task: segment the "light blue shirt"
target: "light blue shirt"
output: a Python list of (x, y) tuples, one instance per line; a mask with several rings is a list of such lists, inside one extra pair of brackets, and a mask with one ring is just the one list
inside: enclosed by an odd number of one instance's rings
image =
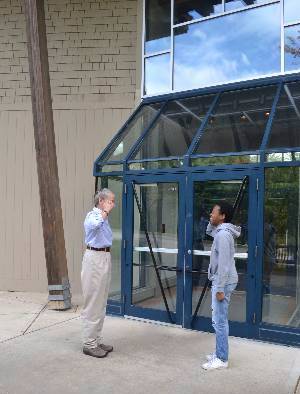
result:
[(98, 248), (110, 247), (112, 244), (113, 234), (112, 236), (112, 231), (109, 224), (108, 219), (103, 219), (101, 212), (99, 208), (94, 207), (93, 210), (88, 213), (86, 217), (84, 222), (85, 236), (85, 244), (93, 247)]

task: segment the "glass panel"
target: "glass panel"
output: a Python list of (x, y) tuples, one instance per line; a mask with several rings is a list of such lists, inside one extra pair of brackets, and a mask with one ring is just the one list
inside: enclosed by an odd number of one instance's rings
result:
[(182, 166), (183, 164), (183, 160), (175, 159), (173, 160), (169, 160), (151, 161), (135, 162), (131, 162), (129, 165), (129, 169), (134, 170), (142, 170), (155, 169), (174, 168), (178, 168)]
[(200, 139), (198, 147), (195, 153), (203, 154), (208, 153), (221, 153), (230, 152), (253, 151), (258, 150), (261, 144), (265, 129), (270, 113), (277, 87), (278, 86), (267, 86), (269, 87), (255, 88), (229, 92), (222, 95), (220, 101), (209, 120), (205, 130)]
[(145, 95), (152, 95), (169, 91), (170, 89), (170, 54), (165, 54), (157, 56), (150, 57), (145, 59), (145, 78), (144, 87)]
[(295, 26), (287, 27), (284, 29), (285, 37), (285, 45), (284, 49), (285, 55), (285, 71), (291, 71), (300, 69), (300, 24)]
[(267, 6), (249, 10), (244, 12), (227, 15), (222, 17), (182, 26), (174, 29), (174, 89), (179, 90), (185, 90), (218, 84), (236, 80), (242, 80), (280, 72), (280, 8), (278, 3)]
[(146, 0), (146, 27), (145, 50), (146, 54), (160, 51), (170, 49), (171, 19), (171, 8), (169, 0)]
[(299, 0), (284, 0), (284, 23), (288, 23), (298, 21), (296, 20), (300, 20), (300, 4)]
[(264, 224), (264, 260), (263, 283), (263, 308), (262, 319), (264, 322), (295, 327), (300, 327), (300, 255), (299, 251), (300, 233), (300, 167), (278, 167), (276, 168), (270, 168), (265, 170), (265, 201)]
[(98, 189), (103, 188), (107, 188), (111, 190), (115, 195), (115, 208), (111, 212), (109, 216), (109, 222), (112, 229), (113, 235), (113, 241), (111, 250), (112, 266), (112, 273), (110, 286), (109, 293), (109, 299), (117, 301), (121, 301), (121, 258), (122, 236), (122, 205), (123, 185), (123, 181), (122, 177), (107, 176), (103, 177), (99, 177), (97, 182), (98, 186)]
[[(178, 183), (152, 183), (154, 184), (135, 185), (136, 190), (145, 215), (144, 220), (142, 222), (135, 200), (134, 205), (134, 225), (133, 248), (132, 304), (147, 308), (166, 310), (153, 264), (145, 234), (147, 228), (157, 265), (172, 268), (177, 268), (178, 240)], [(176, 271), (171, 271), (160, 269), (160, 275), (170, 310), (176, 312), (176, 303), (177, 281)]]
[(265, 0), (226, 0), (225, 7), (225, 11), (229, 11), (247, 6), (258, 4), (265, 2)]
[(127, 155), (129, 151), (145, 129), (148, 127), (161, 108), (164, 103), (155, 103), (157, 104), (144, 105), (141, 109), (129, 123), (128, 123), (120, 137), (111, 147), (106, 155), (103, 159), (103, 161), (119, 161), (123, 160)]
[(121, 164), (108, 164), (101, 167), (100, 166), (100, 171), (103, 172), (108, 172), (119, 171), (123, 171), (123, 165)]
[(220, 156), (204, 157), (192, 158), (191, 162), (192, 166), (199, 166), (218, 165), (222, 165), (243, 164), (254, 164), (259, 163), (260, 159), (260, 155), (234, 155), (230, 156)]
[(300, 82), (295, 83), (286, 84), (282, 92), (276, 111), (275, 117), (272, 124), (272, 128), (270, 138), (267, 147), (270, 148), (293, 148), (300, 147)]
[[(248, 259), (248, 184), (240, 180), (232, 180), (228, 181), (218, 181), (194, 182), (194, 199), (193, 250), (193, 270), (197, 272), (193, 272), (193, 315), (205, 282), (207, 278), (207, 273), (209, 262), (209, 258), (213, 239), (206, 235), (206, 228), (209, 221), (209, 215), (214, 205), (221, 200), (225, 200), (232, 204), (234, 204), (240, 190), (244, 190), (241, 194), (241, 202), (234, 216), (233, 223), (241, 226), (242, 230), (241, 236), (235, 240), (235, 256), (236, 266), (239, 277), (239, 283), (232, 295), (229, 313), (229, 319), (233, 321), (246, 321), (246, 283)], [(207, 317), (211, 317), (211, 292), (207, 292), (201, 304), (198, 315)]]
[(206, 17), (223, 12), (222, 0), (207, 0), (203, 1), (195, 0), (174, 0), (174, 24), (184, 23), (189, 21)]
[(161, 157), (178, 156), (184, 155), (187, 151), (211, 103), (214, 96), (202, 96), (178, 100), (174, 100), (168, 103), (164, 109), (158, 120), (153, 127), (147, 134), (140, 149), (137, 153), (134, 158), (138, 160)]
[(266, 161), (269, 162), (283, 162), (296, 161), (300, 161), (300, 152), (274, 152), (266, 155)]

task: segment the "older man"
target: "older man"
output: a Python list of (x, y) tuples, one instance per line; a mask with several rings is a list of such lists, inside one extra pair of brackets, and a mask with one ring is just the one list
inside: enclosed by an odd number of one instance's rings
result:
[(81, 278), (84, 304), (82, 312), (83, 326), (83, 353), (90, 356), (100, 358), (106, 357), (108, 353), (113, 350), (113, 346), (103, 344), (101, 340), (102, 331), (106, 310), (106, 306), (111, 276), (111, 261), (110, 248), (112, 244), (112, 232), (108, 220), (109, 214), (115, 205), (115, 195), (108, 189), (103, 189), (96, 193), (94, 201), (95, 207), (87, 215), (84, 222), (85, 236), (85, 240), (87, 248), (84, 254), (82, 265)]

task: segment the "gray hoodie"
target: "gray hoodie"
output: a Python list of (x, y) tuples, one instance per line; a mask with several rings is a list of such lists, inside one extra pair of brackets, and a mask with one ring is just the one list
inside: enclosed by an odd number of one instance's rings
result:
[(234, 239), (239, 237), (241, 232), (241, 228), (230, 223), (223, 223), (217, 226), (214, 226), (209, 223), (207, 227), (206, 233), (214, 238), (211, 250), (210, 262), (208, 270), (208, 277), (219, 292), (224, 292), (225, 285), (238, 283), (238, 277), (235, 265), (234, 256), (235, 251), (234, 244)]

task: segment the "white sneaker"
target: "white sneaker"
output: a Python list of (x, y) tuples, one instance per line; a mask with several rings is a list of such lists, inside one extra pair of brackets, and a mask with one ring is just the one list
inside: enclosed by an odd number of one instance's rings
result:
[(216, 355), (214, 351), (213, 353), (209, 353), (211, 354), (206, 355), (206, 359), (207, 361), (211, 361), (212, 359), (216, 357)]
[(228, 367), (228, 362), (224, 362), (218, 358), (216, 357), (214, 357), (214, 358), (207, 362), (202, 365), (202, 368), (206, 370), (223, 369)]

